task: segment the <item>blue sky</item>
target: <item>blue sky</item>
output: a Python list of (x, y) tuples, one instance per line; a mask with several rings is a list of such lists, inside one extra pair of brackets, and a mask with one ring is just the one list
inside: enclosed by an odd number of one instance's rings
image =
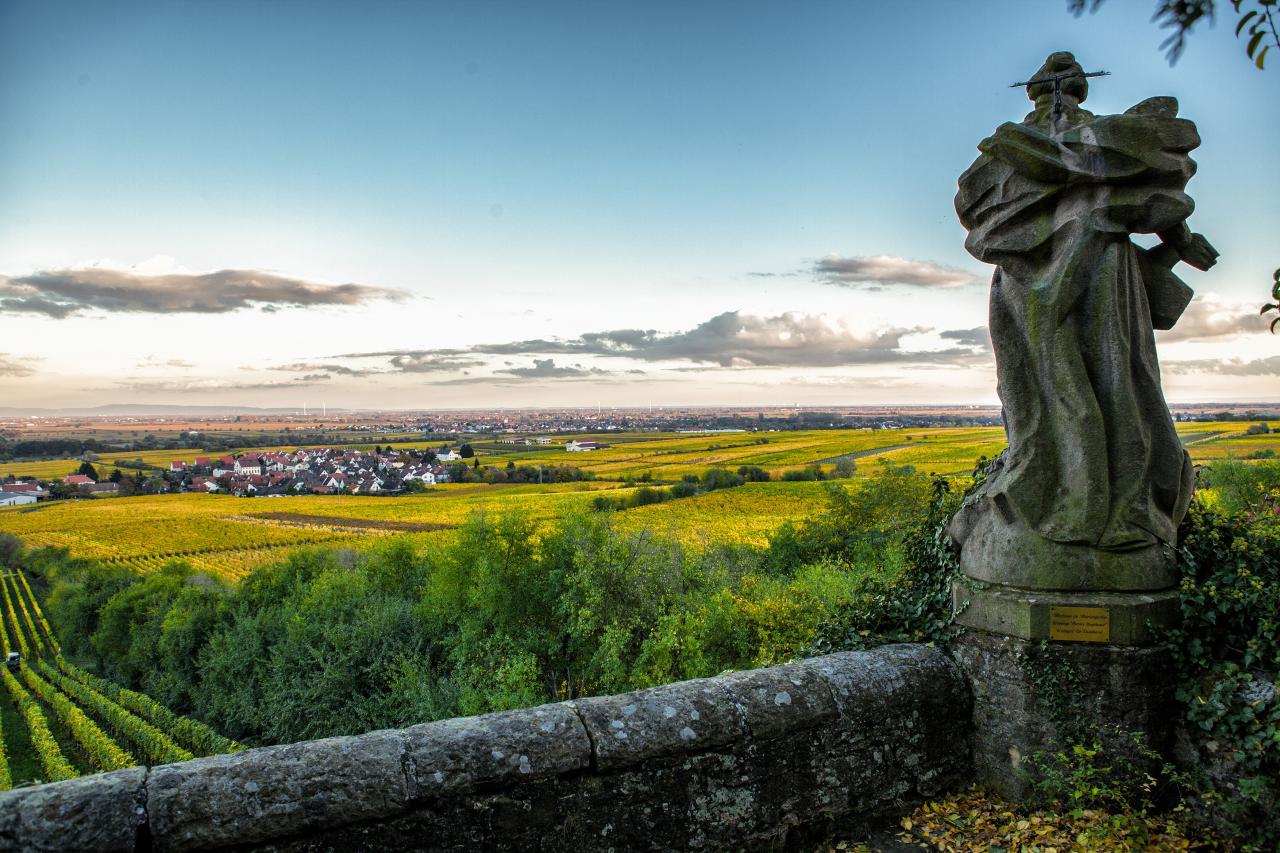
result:
[[(323, 397), (332, 405), (407, 407), (500, 404), (989, 402), (994, 399), (993, 370), (977, 352), (947, 359), (955, 333), (984, 325), (988, 269), (967, 256), (950, 199), (979, 139), (1028, 109), (1022, 91), (1008, 88), (1059, 48), (1114, 76), (1094, 83), (1088, 108), (1115, 113), (1152, 94), (1174, 94), (1201, 130), (1194, 224), (1223, 252), (1217, 269), (1185, 276), (1201, 295), (1202, 337), (1162, 342), (1170, 399), (1275, 399), (1278, 344), (1244, 314), (1262, 302), (1280, 242), (1278, 68), (1258, 73), (1233, 37), (1229, 3), (1214, 28), (1202, 27), (1177, 66), (1165, 62), (1148, 3), (1113, 0), (1077, 20), (1062, 1), (891, 3), (77, 3), (5, 1), (0, 8), (0, 273), (16, 279), (50, 271), (118, 270), (216, 294), (232, 284), (190, 277), (221, 270), (258, 271), (303, 285), (361, 285), (351, 300), (280, 297), (279, 303), (164, 300), (158, 305), (94, 303), (60, 316), (0, 309), (0, 393), (22, 405), (85, 405), (122, 401), (293, 405)], [(633, 328), (706, 341), (711, 320), (731, 312), (747, 338), (781, 336), (798, 344), (775, 359), (670, 347), (671, 358), (622, 359), (571, 347), (510, 346)], [(813, 270), (829, 255), (926, 263), (972, 275), (977, 283), (839, 284)], [(804, 352), (822, 346), (849, 354), (846, 364)]]

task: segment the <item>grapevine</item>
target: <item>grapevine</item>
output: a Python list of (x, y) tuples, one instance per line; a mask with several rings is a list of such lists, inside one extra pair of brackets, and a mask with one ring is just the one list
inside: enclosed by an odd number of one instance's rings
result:
[(8, 592), (7, 584), (0, 577), (0, 593), (3, 597), (7, 615), (15, 636), (20, 653), (24, 658), (31, 657), (31, 652), (22, 630)]
[(48, 721), (42, 708), (27, 692), (8, 669), (0, 669), (0, 674), (11, 697), (17, 706), (26, 723), (32, 744), (48, 781), (53, 782), (74, 778), (80, 775), (77, 771), (63, 755), (57, 742), (50, 731)]
[(44, 635), (55, 654), (59, 653), (59, 647), (51, 627), (45, 617), (22, 570), (16, 570), (17, 576), (25, 590), (36, 618), (43, 629)]
[(148, 764), (161, 764), (187, 760), (194, 757), (192, 753), (180, 747), (165, 734), (85, 684), (80, 683), (60, 673), (44, 661), (38, 663), (42, 675), (73, 699), (82, 708), (86, 709), (102, 720), (121, 738), (129, 743)]
[(18, 609), (21, 613), (24, 623), (31, 638), (34, 651), (38, 654), (44, 652), (44, 642), (42, 636), (37, 630), (15, 579), (16, 572), (11, 572), (8, 576), (9, 583), (12, 588), (12, 594), (18, 603)]
[(242, 745), (221, 735), (207, 725), (176, 714), (146, 695), (120, 687), (112, 682), (97, 677), (80, 669), (59, 656), (56, 660), (59, 669), (69, 678), (113, 700), (123, 708), (150, 722), (191, 751), (202, 756), (234, 752), (244, 749)]
[(137, 762), (121, 748), (63, 694), (38, 675), (24, 661), (19, 669), (26, 686), (42, 701), (53, 710), (54, 714), (71, 735), (84, 749), (91, 764), (100, 770), (107, 771), (135, 766)]

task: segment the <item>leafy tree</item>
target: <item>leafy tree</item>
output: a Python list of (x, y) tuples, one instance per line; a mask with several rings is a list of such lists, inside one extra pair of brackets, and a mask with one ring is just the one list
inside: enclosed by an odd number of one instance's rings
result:
[(65, 499), (79, 497), (79, 491), (77, 487), (66, 483), (61, 480), (49, 482), (47, 489), (52, 499)]
[(1199, 485), (1213, 491), (1212, 505), (1225, 515), (1232, 516), (1259, 512), (1268, 499), (1275, 501), (1280, 500), (1280, 462), (1267, 460), (1251, 463), (1226, 459), (1215, 462), (1211, 467), (1201, 471)]
[(90, 462), (84, 460), (77, 469), (77, 474), (86, 476), (97, 482), (99, 481), (99, 476), (98, 472)]
[[(1265, 304), (1261, 309), (1260, 314), (1265, 315), (1272, 311), (1280, 312), (1280, 268), (1273, 273), (1273, 283), (1271, 293), (1271, 297), (1275, 302)], [(1280, 315), (1270, 321), (1270, 330), (1274, 335), (1278, 326), (1280, 326)]]
[(630, 507), (638, 507), (661, 503), (664, 499), (664, 494), (660, 490), (649, 487), (642, 487), (635, 490), (626, 504)]
[(895, 550), (918, 516), (920, 508), (929, 505), (932, 485), (930, 478), (905, 468), (890, 467), (870, 478), (856, 490), (832, 483), (826, 486), (828, 505), (824, 513), (800, 523), (789, 522), (781, 526), (771, 538), (765, 564), (777, 571), (786, 571), (793, 567), (828, 559), (842, 560), (852, 564), (886, 565), (901, 556)]
[(707, 491), (725, 488), (731, 488), (743, 485), (745, 478), (743, 474), (735, 474), (724, 468), (713, 467), (708, 469), (704, 474), (702, 480), (702, 486)]
[[(1277, 9), (1278, 0), (1228, 0), (1237, 16), (1235, 31), (1237, 38), (1245, 38), (1245, 54), (1260, 70), (1264, 68), (1267, 52), (1274, 46), (1280, 49), (1280, 14)], [(1205, 19), (1214, 20), (1217, 4), (1216, 0), (1159, 0), (1153, 19), (1163, 28), (1173, 31), (1161, 44), (1171, 64), (1176, 62), (1185, 50), (1187, 38), (1198, 23)], [(1088, 10), (1095, 13), (1105, 0), (1068, 0), (1068, 8), (1077, 16)]]
[(680, 499), (695, 496), (698, 492), (698, 486), (694, 483), (687, 482), (683, 480), (670, 487), (669, 492), (673, 499)]
[(7, 533), (0, 535), (0, 566), (17, 567), (21, 565), (24, 551), (23, 542), (17, 537)]
[(475, 456), (475, 452), (471, 444), (465, 443), (459, 447), (459, 454), (461, 458), (471, 458)]
[(782, 479), (785, 481), (819, 481), (827, 479), (826, 474), (819, 464), (814, 463), (807, 466), (803, 469), (795, 470), (790, 470), (783, 473)]

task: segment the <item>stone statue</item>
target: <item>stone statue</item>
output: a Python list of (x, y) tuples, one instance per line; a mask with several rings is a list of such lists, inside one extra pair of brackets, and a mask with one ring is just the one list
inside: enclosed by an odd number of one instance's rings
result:
[[(1184, 188), (1196, 169), (1188, 154), (1200, 143), (1194, 123), (1177, 117), (1177, 101), (1168, 97), (1149, 98), (1121, 115), (1096, 116), (1080, 107), (1088, 92), (1088, 80), (1070, 52), (1053, 53), (1026, 88), (1035, 107), (1020, 124), (1005, 123), (978, 146), (982, 154), (960, 178), (955, 207), (969, 234), (965, 248), (979, 260), (997, 265), (990, 290), (990, 325), (1009, 446), (953, 521), (950, 531), (966, 575), (1027, 589), (1159, 590), (1173, 584), (1171, 549), (1194, 488), (1191, 463), (1177, 436), (1161, 388), (1153, 329), (1170, 329), (1191, 299), (1191, 291), (1171, 270), (1180, 260), (1204, 271), (1215, 263), (1218, 252), (1185, 224), (1194, 206)], [(1158, 235), (1160, 243), (1147, 250), (1129, 239), (1135, 233)]]

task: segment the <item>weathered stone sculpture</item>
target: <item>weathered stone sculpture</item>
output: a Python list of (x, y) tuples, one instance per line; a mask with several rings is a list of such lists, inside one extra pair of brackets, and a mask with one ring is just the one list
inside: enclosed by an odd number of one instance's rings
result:
[[(1126, 705), (1134, 728), (1144, 728), (1159, 714), (1159, 694), (1122, 696), (1107, 686), (1121, 667), (1156, 667), (1159, 655), (1142, 647), (1150, 642), (1150, 623), (1168, 623), (1177, 613), (1173, 546), (1194, 486), (1189, 458), (1179, 441), (1161, 390), (1153, 329), (1170, 329), (1190, 300), (1192, 291), (1171, 272), (1178, 260), (1203, 270), (1212, 266), (1218, 253), (1185, 224), (1195, 205), (1184, 190), (1196, 167), (1188, 154), (1200, 143), (1195, 125), (1178, 117), (1176, 100), (1166, 97), (1147, 99), (1122, 115), (1096, 116), (1080, 107), (1088, 93), (1088, 78), (1070, 53), (1054, 53), (1026, 86), (1035, 107), (1021, 123), (1005, 123), (979, 145), (981, 155), (960, 179), (955, 209), (969, 232), (966, 247), (978, 259), (998, 266), (990, 286), (990, 329), (1009, 445), (950, 525), (963, 573), (975, 582), (956, 586), (959, 622), (975, 629), (966, 640), (981, 713), (1014, 715), (987, 727), (1008, 742), (1009, 763), (1049, 735), (1037, 732), (1027, 695), (1028, 674), (1010, 661), (1026, 659), (1025, 649), (994, 642), (1001, 638), (1028, 645), (1040, 641), (1063, 641), (1065, 658), (1110, 672), (1091, 695), (1078, 698), (1096, 717)], [(991, 764), (1006, 761), (1004, 741), (989, 743)], [(1160, 243), (1144, 250), (1130, 234), (1158, 234)]]
[[(1196, 168), (1188, 153), (1200, 143), (1194, 124), (1178, 117), (1172, 98), (1150, 98), (1122, 115), (1096, 117), (1078, 106), (1087, 96), (1088, 80), (1077, 75), (1062, 81), (1062, 112), (1055, 116), (1049, 83), (1027, 87), (1036, 107), (1021, 124), (1006, 123), (979, 145), (981, 156), (960, 179), (955, 208), (969, 233), (966, 248), (980, 260), (998, 265), (991, 285), (990, 322), (1009, 446), (977, 496), (956, 519), (951, 531), (970, 563), (982, 562), (986, 572), (1019, 568), (1041, 576), (1051, 565), (1067, 572), (1143, 572), (1146, 576), (1127, 579), (1131, 588), (1169, 585), (1163, 569), (1192, 492), (1192, 466), (1176, 434), (1161, 391), (1153, 328), (1170, 328), (1190, 299), (1190, 291), (1169, 269), (1180, 258), (1205, 270), (1216, 255), (1206, 241), (1185, 226), (1194, 204), (1183, 189)], [(1035, 78), (1081, 70), (1070, 53), (1055, 53)], [(1160, 234), (1162, 244), (1145, 251), (1128, 238), (1134, 232)]]

